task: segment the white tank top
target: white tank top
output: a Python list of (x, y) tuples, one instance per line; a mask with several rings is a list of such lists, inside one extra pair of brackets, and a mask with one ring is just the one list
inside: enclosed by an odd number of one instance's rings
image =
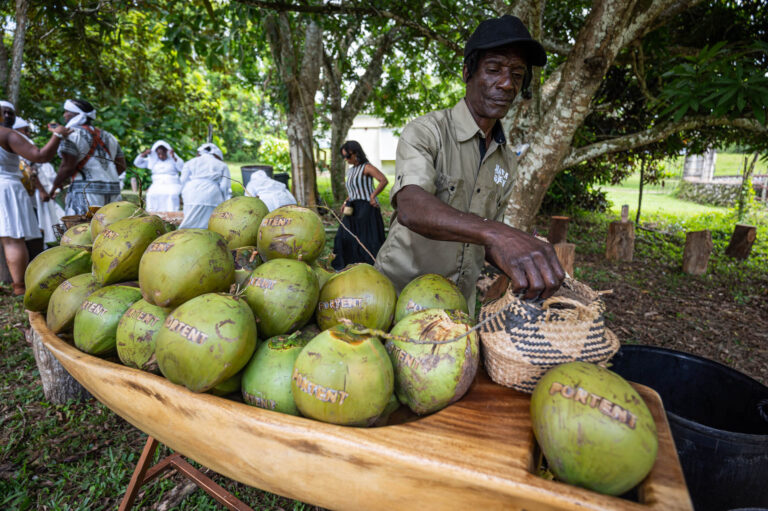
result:
[(0, 177), (19, 179), (19, 181), (22, 177), (22, 173), (19, 167), (19, 156), (16, 154), (6, 150), (0, 146)]

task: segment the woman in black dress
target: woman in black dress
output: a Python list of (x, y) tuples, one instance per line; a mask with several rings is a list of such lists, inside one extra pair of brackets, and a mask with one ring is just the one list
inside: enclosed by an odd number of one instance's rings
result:
[[(350, 140), (344, 143), (340, 150), (341, 155), (350, 165), (346, 174), (346, 186), (348, 197), (344, 203), (345, 214), (342, 219), (343, 225), (357, 237), (375, 258), (385, 239), (383, 222), (377, 197), (388, 184), (387, 178), (369, 162), (362, 148), (358, 142)], [(340, 226), (335, 239), (334, 246), (335, 257), (332, 262), (333, 269), (340, 270), (351, 264), (363, 262), (374, 265), (373, 259), (353, 236), (347, 230)], [(373, 180), (377, 181), (377, 187), (373, 186)]]

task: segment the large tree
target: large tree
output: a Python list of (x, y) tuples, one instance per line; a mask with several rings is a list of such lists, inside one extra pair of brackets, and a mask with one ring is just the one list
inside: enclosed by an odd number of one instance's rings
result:
[[(271, 9), (318, 14), (374, 17), (402, 22), (404, 26), (444, 49), (435, 51), (435, 65), (441, 66), (445, 74), (460, 69), (462, 47), (469, 31), (483, 18), (509, 13), (519, 16), (550, 53), (548, 67), (535, 73), (532, 100), (518, 100), (505, 120), (511, 144), (528, 144), (528, 150), (521, 155), (515, 187), (507, 211), (506, 221), (515, 226), (529, 228), (546, 192), (556, 175), (565, 169), (621, 151), (628, 151), (690, 130), (711, 142), (710, 128), (728, 128), (742, 134), (752, 132), (765, 141), (765, 110), (768, 94), (763, 93), (766, 52), (759, 45), (747, 47), (751, 39), (764, 39), (767, 16), (764, 2), (748, 0), (742, 2), (686, 0), (598, 0), (591, 4), (576, 1), (555, 3), (538, 0), (521, 0), (511, 3), (495, 0), (483, 10), (466, 1), (440, 2), (440, 9), (429, 10), (431, 3), (393, 2), (363, 2), (354, 0), (342, 3), (273, 1), (258, 3)], [(603, 102), (600, 93), (612, 69), (629, 75), (634, 85), (644, 93), (643, 106), (650, 114), (644, 127), (631, 132), (621, 128), (587, 136), (583, 133), (590, 118), (596, 114), (621, 119), (627, 106), (620, 101)], [(726, 42), (717, 57), (690, 62), (723, 38)], [(688, 83), (675, 77), (685, 66), (692, 67)], [(733, 92), (717, 94), (726, 82), (732, 85)], [(696, 98), (706, 86), (712, 92)], [(448, 105), (424, 105), (429, 109)]]

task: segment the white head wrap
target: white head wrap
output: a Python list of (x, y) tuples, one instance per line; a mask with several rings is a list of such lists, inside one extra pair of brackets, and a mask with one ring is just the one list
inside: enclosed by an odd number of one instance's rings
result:
[(86, 113), (76, 104), (70, 100), (66, 100), (64, 104), (64, 110), (69, 112), (78, 114), (69, 121), (66, 125), (67, 128), (71, 128), (77, 126), (83, 125), (88, 119), (92, 119), (92, 120), (96, 118), (96, 109)]
[(0, 100), (0, 107), (5, 107), (10, 109), (14, 111), (15, 113), (15, 106), (11, 103), (7, 101), (4, 100)]
[(167, 158), (173, 161), (170, 153), (172, 150), (171, 146), (166, 142), (162, 140), (157, 140), (153, 145), (148, 156), (148, 168), (154, 168), (154, 166), (157, 162), (161, 161), (157, 155), (157, 149), (160, 147), (165, 147), (168, 153)]
[(27, 127), (31, 128), (30, 124), (25, 120), (22, 118), (17, 116), (12, 128), (12, 129), (16, 130), (21, 129)]
[(215, 155), (216, 156), (223, 161), (223, 154), (221, 150), (215, 144), (211, 143), (207, 143), (198, 147), (197, 151), (200, 155), (207, 154)]

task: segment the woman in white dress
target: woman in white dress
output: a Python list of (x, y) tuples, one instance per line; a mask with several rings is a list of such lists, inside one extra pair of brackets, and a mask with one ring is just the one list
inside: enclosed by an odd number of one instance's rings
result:
[(0, 238), (13, 283), (13, 295), (23, 295), (25, 291), (24, 276), (29, 256), (24, 240), (40, 238), (40, 232), (30, 197), (21, 181), (22, 175), (19, 165), (20, 156), (36, 163), (48, 162), (54, 158), (62, 138), (70, 134), (72, 130), (64, 126), (48, 127), (53, 136), (41, 150), (26, 140), (21, 134), (12, 129), (16, 117), (14, 105), (6, 101), (0, 101), (0, 114), (2, 118), (2, 127), (0, 127), (0, 207), (3, 211), (0, 215)]
[(146, 193), (146, 210), (150, 212), (167, 211), (179, 211), (180, 204), (181, 183), (179, 177), (184, 164), (183, 160), (175, 154), (172, 148), (165, 141), (159, 140), (153, 144), (151, 149), (145, 151), (136, 157), (133, 163), (137, 168), (149, 168), (152, 172), (152, 183)]
[(199, 147), (197, 151), (198, 156), (186, 162), (182, 170), (181, 176), (184, 219), (178, 228), (196, 228), (207, 229), (209, 218), (216, 206), (231, 197), (231, 187), (229, 167), (223, 162), (223, 154), (217, 146), (209, 142)]
[[(56, 176), (56, 169), (49, 163), (34, 163), (22, 157), (22, 161), (32, 169), (35, 190), (34, 197), (34, 203), (37, 214), (39, 228), (42, 232), (44, 243), (53, 243), (57, 241), (53, 226), (60, 223), (61, 217), (65, 215), (65, 211), (60, 204), (53, 200), (47, 192), (52, 186)], [(24, 135), (26, 140), (32, 143), (29, 123), (18, 116), (12, 128)]]

